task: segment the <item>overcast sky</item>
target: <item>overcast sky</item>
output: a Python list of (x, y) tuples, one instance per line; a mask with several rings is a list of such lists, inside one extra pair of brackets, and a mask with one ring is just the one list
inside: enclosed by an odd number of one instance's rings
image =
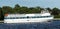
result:
[(52, 8), (55, 7), (60, 8), (60, 0), (0, 0), (0, 7), (5, 6), (9, 6), (14, 7), (15, 4), (19, 4), (21, 6), (34, 7), (39, 6), (44, 8), (48, 7)]

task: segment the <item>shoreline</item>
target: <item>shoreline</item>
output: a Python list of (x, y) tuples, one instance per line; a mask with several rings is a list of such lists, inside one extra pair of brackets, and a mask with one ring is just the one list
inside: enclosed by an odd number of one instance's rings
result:
[(60, 20), (60, 18), (55, 18), (52, 20)]

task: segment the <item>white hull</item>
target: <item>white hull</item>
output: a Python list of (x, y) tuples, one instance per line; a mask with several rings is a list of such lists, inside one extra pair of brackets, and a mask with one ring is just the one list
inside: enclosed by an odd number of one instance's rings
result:
[(36, 22), (44, 22), (50, 20), (54, 19), (52, 18), (54, 17), (50, 17), (46, 18), (32, 18), (28, 19), (30, 18), (26, 19), (4, 19), (4, 23), (25, 23)]

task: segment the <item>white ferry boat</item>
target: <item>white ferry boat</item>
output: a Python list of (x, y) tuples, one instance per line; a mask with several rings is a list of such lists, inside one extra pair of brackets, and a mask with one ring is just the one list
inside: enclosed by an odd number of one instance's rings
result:
[(43, 22), (48, 21), (53, 19), (53, 17), (48, 11), (42, 10), (44, 11), (40, 11), (42, 12), (40, 13), (28, 14), (5, 14), (4, 21), (4, 23), (24, 23), (37, 22)]

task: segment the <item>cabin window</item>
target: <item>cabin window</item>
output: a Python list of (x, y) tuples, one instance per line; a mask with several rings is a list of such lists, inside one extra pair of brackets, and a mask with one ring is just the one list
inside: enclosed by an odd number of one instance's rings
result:
[(32, 17), (26, 16), (28, 17), (5, 17), (5, 19), (20, 19), (31, 18), (42, 18), (51, 17), (53, 16), (32, 16), (34, 17), (30, 16)]

